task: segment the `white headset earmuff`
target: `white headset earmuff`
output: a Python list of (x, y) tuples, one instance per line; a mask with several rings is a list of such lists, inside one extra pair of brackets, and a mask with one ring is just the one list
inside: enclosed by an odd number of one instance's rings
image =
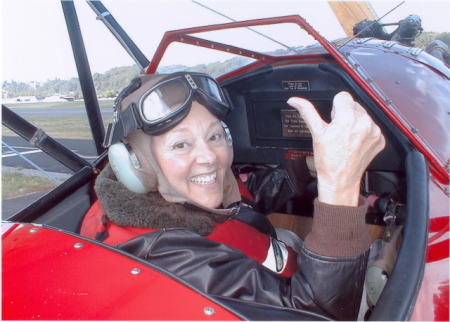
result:
[(138, 177), (133, 170), (138, 170), (141, 166), (138, 159), (134, 153), (129, 151), (125, 144), (121, 142), (117, 142), (109, 147), (108, 156), (111, 167), (115, 174), (118, 181), (125, 185), (125, 187), (131, 191), (142, 194), (146, 192), (144, 185)]

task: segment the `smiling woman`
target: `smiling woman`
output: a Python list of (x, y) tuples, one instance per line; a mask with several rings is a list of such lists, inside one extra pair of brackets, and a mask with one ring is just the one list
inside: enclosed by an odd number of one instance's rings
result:
[[(5, 319), (90, 320), (201, 320), (205, 319), (290, 320), (448, 320), (448, 213), (447, 173), (449, 69), (431, 55), (392, 41), (369, 38), (328, 41), (309, 25), (317, 26), (306, 11), (329, 3), (295, 1), (271, 3), (267, 1), (211, 1), (229, 10), (238, 5), (237, 19), (260, 14), (270, 3), (272, 11), (264, 16), (277, 15), (285, 3), (290, 17), (276, 17), (211, 26), (203, 17), (219, 22), (216, 15), (188, 0), (167, 8), (174, 1), (127, 1), (118, 18), (126, 29), (138, 32), (143, 51), (152, 55), (153, 35), (164, 22), (153, 16), (187, 26), (203, 22), (207, 26), (170, 32), (159, 42), (157, 53), (145, 73), (126, 88), (115, 103), (115, 113), (104, 142), (96, 105), (89, 111), (96, 143), (99, 157), (90, 161), (45, 137), (43, 149), (71, 168), (75, 174), (36, 202), (11, 216), (2, 237), (2, 312)], [(252, 61), (213, 79), (205, 76), (197, 78), (182, 66), (175, 66), (176, 75), (157, 74), (159, 60), (171, 41), (242, 55)], [(252, 51), (263, 48), (205, 39), (210, 31), (265, 26), (277, 29), (275, 23), (293, 23), (316, 39), (315, 45), (294, 49), (290, 55)], [(31, 141), (40, 141), (40, 133), (3, 108), (3, 122)], [(307, 218), (312, 225), (298, 235), (270, 218)], [(116, 53), (97, 38), (89, 52), (112, 56)], [(92, 80), (83, 65), (80, 80), (87, 86)], [(319, 21), (329, 23), (325, 10), (315, 10)], [(107, 2), (112, 14), (126, 2)], [(373, 245), (366, 224), (377, 227)], [(224, 174), (222, 169), (233, 153), (233, 162)], [(174, 86), (172, 96), (165, 93), (165, 84)], [(85, 99), (97, 101), (95, 89)], [(185, 10), (187, 4), (198, 6), (196, 11)], [(189, 56), (188, 52), (180, 49), (179, 56)], [(247, 29), (245, 35), (261, 36)], [(31, 68), (45, 67), (21, 62)], [(306, 43), (286, 43), (298, 47)], [(228, 140), (228, 128), (234, 139)], [(365, 297), (364, 288), (372, 294)]]
[[(335, 111), (331, 124), (324, 123), (310, 101), (293, 97), (287, 102), (299, 112), (308, 124), (315, 141), (314, 149), (317, 156), (318, 197), (315, 203), (315, 224), (304, 243), (298, 235), (280, 228), (275, 229), (263, 214), (253, 196), (265, 194), (266, 212), (274, 211), (277, 204), (302, 195), (310, 178), (306, 158), (298, 159), (289, 171), (284, 167), (253, 173), (250, 181), (262, 179), (264, 183), (245, 186), (232, 171), (233, 154), (231, 138), (221, 119), (228, 115), (233, 106), (218, 84), (206, 74), (181, 72), (168, 75), (147, 75), (136, 78), (119, 95), (115, 105), (115, 119), (108, 129), (105, 141), (110, 163), (97, 178), (95, 190), (100, 199), (90, 208), (82, 224), (80, 234), (116, 247), (161, 266), (207, 293), (244, 300), (322, 312), (343, 319), (356, 318), (362, 287), (364, 260), (371, 240), (363, 219), (368, 204), (358, 195), (362, 174), (371, 161), (385, 146), (384, 138), (365, 110), (344, 91), (334, 97)], [(331, 295), (321, 285), (323, 276), (334, 291)], [(245, 193), (253, 206), (241, 202)], [(343, 299), (348, 303), (342, 311)], [(198, 274), (203, 277), (199, 283)]]

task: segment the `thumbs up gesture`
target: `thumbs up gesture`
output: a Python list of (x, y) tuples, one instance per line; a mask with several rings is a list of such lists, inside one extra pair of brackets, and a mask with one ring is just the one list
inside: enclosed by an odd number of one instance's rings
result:
[(318, 181), (318, 201), (334, 205), (351, 206), (358, 206), (361, 178), (365, 170), (373, 159), (385, 146), (385, 140), (380, 129), (373, 121), (361, 105), (354, 101), (350, 94), (346, 92), (340, 92), (334, 97), (330, 123), (326, 123), (320, 116), (311, 102), (305, 99), (294, 97), (290, 98), (287, 103), (294, 108), (297, 109), (308, 126), (313, 138), (314, 160)]

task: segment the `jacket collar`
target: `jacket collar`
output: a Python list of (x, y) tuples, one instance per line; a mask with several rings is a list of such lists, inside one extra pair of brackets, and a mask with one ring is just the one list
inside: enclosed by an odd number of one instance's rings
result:
[(94, 188), (102, 206), (103, 211), (112, 222), (120, 226), (142, 227), (158, 229), (169, 228), (185, 228), (196, 232), (202, 235), (207, 235), (211, 233), (215, 226), (215, 222), (222, 222), (236, 214), (238, 210), (231, 211), (228, 209), (211, 210), (188, 204), (170, 203), (165, 200), (158, 192), (150, 192), (146, 194), (141, 194), (135, 193), (129, 190), (121, 183), (117, 179), (109, 164), (108, 164), (98, 177), (95, 183)]

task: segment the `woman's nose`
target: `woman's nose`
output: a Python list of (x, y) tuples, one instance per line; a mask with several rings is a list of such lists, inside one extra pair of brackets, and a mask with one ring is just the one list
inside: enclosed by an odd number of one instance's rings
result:
[(213, 164), (217, 158), (217, 156), (214, 150), (206, 144), (201, 144), (196, 147), (195, 152), (196, 161), (198, 164), (202, 164), (209, 165)]

